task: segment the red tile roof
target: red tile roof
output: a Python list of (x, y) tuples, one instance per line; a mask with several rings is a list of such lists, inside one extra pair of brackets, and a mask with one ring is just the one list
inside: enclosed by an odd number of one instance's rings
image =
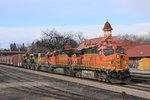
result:
[(119, 40), (120, 43), (125, 49), (126, 50), (130, 49), (140, 44), (137, 43), (137, 42), (126, 39), (122, 40)]
[[(101, 44), (101, 42), (107, 37), (100, 37), (98, 38), (88, 39), (84, 41), (84, 42), (79, 45), (77, 49), (80, 50), (87, 47), (87, 45), (94, 45), (95, 46)], [(113, 36), (113, 40), (115, 40), (116, 42), (117, 38), (116, 36), (115, 36)]]
[[(122, 40), (120, 40), (116, 37), (118, 36), (113, 36), (113, 41), (118, 44), (122, 46), (127, 50), (132, 48), (140, 44), (137, 43), (137, 42), (126, 39)], [(100, 37), (98, 38), (88, 39), (84, 41), (84, 42), (79, 45), (77, 49), (80, 50), (83, 48), (86, 48), (87, 45), (100, 45), (101, 44), (103, 40), (105, 40), (106, 37)]]
[(101, 41), (102, 37), (97, 38), (89, 39), (88, 39), (83, 42), (79, 45), (77, 49), (80, 50), (84, 48), (86, 48), (87, 43), (88, 44), (91, 44), (96, 45)]
[(104, 26), (103, 29), (103, 31), (112, 31), (113, 30), (109, 22), (107, 21)]
[(126, 51), (127, 55), (130, 57), (150, 57), (150, 44), (147, 44), (143, 45), (139, 45), (132, 48)]

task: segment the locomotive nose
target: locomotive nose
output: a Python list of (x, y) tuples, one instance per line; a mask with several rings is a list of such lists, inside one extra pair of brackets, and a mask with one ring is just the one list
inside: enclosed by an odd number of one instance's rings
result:
[(117, 54), (116, 57), (118, 59), (123, 59), (125, 57), (123, 55)]

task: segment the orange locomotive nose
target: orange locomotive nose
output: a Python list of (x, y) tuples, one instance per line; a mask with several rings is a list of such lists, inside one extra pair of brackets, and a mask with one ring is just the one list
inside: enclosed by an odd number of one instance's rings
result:
[(116, 54), (116, 70), (124, 70), (128, 69), (128, 57), (124, 54)]

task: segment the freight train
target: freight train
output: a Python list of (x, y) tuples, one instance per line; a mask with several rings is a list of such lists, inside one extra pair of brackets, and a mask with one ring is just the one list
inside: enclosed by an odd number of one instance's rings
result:
[(25, 54), (5, 55), (1, 55), (0, 58), (0, 63), (2, 64), (6, 64), (25, 68), (35, 70), (47, 71), (48, 72), (63, 74), (72, 76), (77, 77), (95, 79), (101, 81), (103, 81), (113, 83), (127, 83), (129, 82), (131, 78), (130, 73), (128, 66), (128, 58), (123, 47), (111, 41), (112, 36), (109, 36), (104, 39), (104, 40), (100, 46), (93, 46), (85, 48), (78, 50), (73, 48), (69, 48), (52, 52), (43, 53)]

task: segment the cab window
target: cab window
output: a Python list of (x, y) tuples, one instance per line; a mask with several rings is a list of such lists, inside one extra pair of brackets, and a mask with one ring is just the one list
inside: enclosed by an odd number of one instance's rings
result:
[(41, 54), (41, 57), (45, 57), (47, 55), (45, 54)]
[(114, 50), (112, 49), (106, 49), (104, 50), (103, 51), (104, 55), (107, 56), (114, 54)]
[(34, 58), (38, 58), (38, 54), (34, 54)]
[(116, 49), (116, 53), (118, 53), (125, 54), (125, 53), (124, 49)]

